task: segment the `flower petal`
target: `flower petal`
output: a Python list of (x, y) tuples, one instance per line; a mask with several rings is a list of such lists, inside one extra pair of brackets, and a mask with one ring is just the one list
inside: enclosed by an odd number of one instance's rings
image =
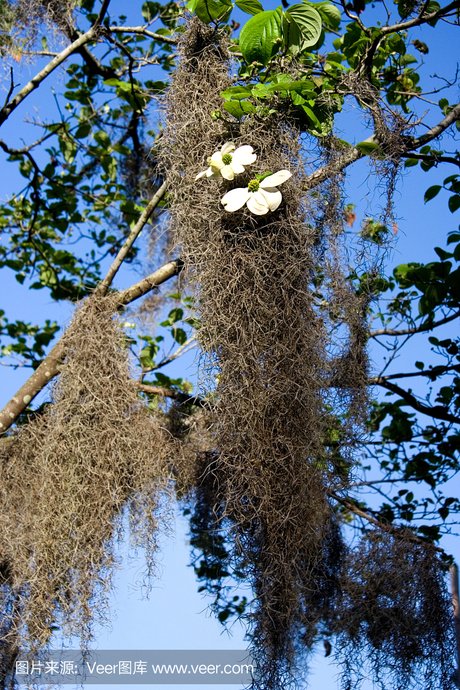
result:
[(257, 158), (256, 154), (253, 151), (253, 147), (248, 145), (244, 145), (236, 149), (233, 154), (233, 161), (236, 161), (240, 164), (245, 165), (249, 165), (255, 162)]
[(239, 162), (234, 162), (236, 161), (232, 160), (231, 164), (230, 164), (235, 174), (240, 174), (244, 172), (245, 172), (245, 170), (244, 165), (243, 165)]
[(203, 171), (197, 174), (195, 178), (195, 182), (196, 181), (206, 176), (209, 176), (208, 173), (209, 168), (208, 170)]
[(220, 173), (224, 179), (229, 180), (233, 180), (235, 176), (234, 171), (231, 165), (225, 165), (220, 169)]
[(258, 191), (254, 193), (250, 193), (250, 197), (247, 202), (247, 207), (253, 214), (258, 215), (264, 215), (269, 212), (269, 207), (264, 198)]
[(281, 203), (282, 199), (282, 195), (280, 191), (275, 188), (270, 188), (266, 189), (260, 188), (258, 193), (259, 193), (263, 196), (266, 203), (271, 211), (275, 211)]
[(226, 142), (221, 148), (221, 152), (220, 150), (221, 155), (223, 155), (227, 153), (230, 153), (235, 150), (235, 144), (232, 142)]
[(237, 188), (228, 192), (222, 197), (221, 201), (226, 211), (231, 212), (237, 211), (242, 208), (249, 198), (251, 193), (249, 192), (247, 188)]
[(287, 170), (282, 170), (267, 177), (261, 181), (260, 186), (265, 189), (271, 187), (275, 187), (283, 183), (289, 179), (293, 175)]
[(215, 152), (211, 157), (208, 162), (209, 162), (211, 167), (216, 167), (219, 171), (224, 165), (224, 164), (222, 160), (222, 154), (219, 152)]

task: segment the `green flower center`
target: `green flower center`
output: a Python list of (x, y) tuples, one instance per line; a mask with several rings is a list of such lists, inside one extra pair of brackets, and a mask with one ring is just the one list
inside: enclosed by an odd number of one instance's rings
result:
[(229, 165), (230, 164), (232, 160), (232, 156), (228, 153), (227, 153), (222, 156), (222, 161), (225, 165)]
[(258, 191), (260, 184), (259, 180), (255, 179), (253, 179), (249, 182), (248, 187), (248, 191), (253, 192), (254, 192)]

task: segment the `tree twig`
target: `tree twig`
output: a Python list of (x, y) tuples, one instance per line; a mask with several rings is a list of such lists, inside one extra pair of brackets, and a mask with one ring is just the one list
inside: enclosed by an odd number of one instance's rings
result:
[(460, 418), (446, 411), (445, 407), (439, 405), (429, 406), (419, 401), (412, 393), (389, 381), (384, 377), (370, 378), (369, 383), (381, 386), (382, 387), (399, 396), (414, 409), (419, 412), (433, 418), (438, 419), (456, 424), (460, 423)]
[[(428, 377), (436, 377), (449, 372), (460, 372), (460, 363), (459, 365), (443, 366), (441, 365), (432, 367), (431, 369), (421, 370), (412, 372), (398, 373), (381, 376), (380, 378), (386, 381), (394, 379), (423, 376)], [(372, 382), (372, 378), (370, 381)]]
[(452, 321), (459, 317), (460, 317), (460, 311), (456, 311), (456, 312), (437, 321), (427, 322), (418, 326), (410, 328), (398, 330), (399, 329), (381, 329), (372, 331), (369, 333), (369, 337), (377, 337), (386, 335), (391, 336), (401, 336), (410, 335), (426, 331), (430, 331), (436, 328)]
[(426, 541), (412, 532), (409, 528), (400, 527), (387, 523), (383, 522), (368, 512), (363, 509), (351, 499), (340, 497), (336, 492), (328, 492), (331, 497), (346, 508), (351, 512), (384, 531), (411, 542), (417, 543), (445, 555), (444, 549)]

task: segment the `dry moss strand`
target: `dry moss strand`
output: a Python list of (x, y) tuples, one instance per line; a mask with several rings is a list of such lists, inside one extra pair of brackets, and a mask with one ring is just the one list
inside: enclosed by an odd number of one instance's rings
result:
[(129, 371), (128, 353), (119, 324), (114, 316), (116, 304), (113, 298), (88, 299), (77, 312), (65, 336), (66, 358), (50, 404), (43, 413), (17, 431), (9, 445), (7, 456), (0, 466), (0, 528), (1, 540), (10, 569), (10, 590), (19, 600), (14, 612), (14, 625), (24, 647), (40, 648), (48, 642), (53, 624), (63, 625), (68, 632), (79, 633), (84, 642), (88, 637), (94, 615), (103, 617), (105, 596), (114, 560), (113, 546), (117, 530), (122, 524), (123, 509), (130, 505), (137, 517), (144, 516), (148, 543), (152, 547), (158, 524), (158, 502), (166, 481), (167, 442), (159, 420), (142, 407)]

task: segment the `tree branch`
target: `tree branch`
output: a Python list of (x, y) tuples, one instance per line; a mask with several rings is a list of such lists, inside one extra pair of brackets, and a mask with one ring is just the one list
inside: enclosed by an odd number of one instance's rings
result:
[(149, 394), (157, 395), (163, 397), (167, 397), (177, 401), (183, 404), (191, 404), (200, 407), (207, 407), (210, 405), (198, 396), (192, 396), (174, 389), (169, 389), (162, 387), (148, 384), (138, 383), (137, 386), (140, 391)]
[(107, 11), (111, 0), (104, 0), (98, 16), (96, 20), (89, 30), (80, 36), (54, 58), (27, 83), (15, 96), (0, 109), (0, 126), (6, 121), (11, 114), (29, 94), (39, 87), (42, 82), (71, 55), (80, 50), (82, 46), (96, 38), (101, 23)]
[(101, 282), (96, 289), (97, 294), (106, 294), (113, 281), (115, 276), (133, 245), (138, 236), (148, 221), (154, 210), (165, 194), (167, 186), (165, 181), (160, 187), (153, 196), (132, 229), (126, 240), (116, 256), (105, 277)]
[(381, 29), (381, 34), (384, 35), (404, 30), (441, 18), (446, 15), (451, 11), (459, 8), (460, 4), (459, 0), (455, 0), (446, 6), (428, 14), (422, 14), (410, 20), (389, 26), (386, 26)]
[(453, 314), (443, 318), (438, 321), (428, 322), (419, 326), (400, 330), (386, 329), (381, 329), (369, 332), (369, 337), (376, 337), (385, 335), (394, 336), (401, 336), (410, 335), (422, 332), (434, 330), (436, 328), (452, 321), (459, 317), (460, 317), (460, 311), (458, 311)]
[(460, 103), (458, 103), (440, 122), (418, 138), (406, 137), (407, 143), (406, 151), (410, 151), (418, 148), (438, 137), (443, 132), (453, 123), (460, 119)]
[(331, 176), (340, 172), (353, 163), (366, 155), (351, 145), (344, 155), (337, 159), (320, 168), (306, 178), (303, 189), (306, 191), (315, 187), (323, 182)]
[(367, 521), (382, 530), (408, 541), (423, 545), (436, 551), (442, 554), (445, 554), (444, 549), (424, 540), (413, 533), (408, 528), (404, 528), (385, 523), (379, 520), (374, 516), (362, 509), (360, 506), (350, 499), (341, 497), (334, 492), (330, 491), (329, 496), (345, 507), (351, 512)]
[(460, 372), (460, 363), (459, 365), (443, 366), (435, 366), (430, 369), (417, 371), (413, 372), (399, 373), (387, 375), (378, 378), (386, 381), (394, 379), (422, 376), (431, 377), (436, 377), (445, 373), (453, 371)]
[(129, 304), (146, 294), (168, 280), (172, 277), (179, 274), (183, 267), (183, 263), (180, 258), (166, 264), (153, 273), (126, 289), (118, 293), (118, 297), (120, 308)]
[(460, 159), (453, 156), (449, 156), (439, 155), (435, 153), (430, 154), (412, 153), (411, 152), (407, 153), (401, 154), (403, 158), (411, 158), (432, 163), (436, 166), (439, 163), (451, 163), (460, 167)]
[(460, 423), (460, 418), (446, 411), (445, 407), (440, 405), (430, 406), (419, 401), (412, 393), (389, 381), (384, 377), (376, 377), (370, 379), (368, 383), (378, 385), (386, 389), (402, 398), (406, 402), (415, 410), (430, 417), (457, 424)]
[[(339, 158), (320, 168), (306, 178), (304, 185), (304, 190), (306, 191), (315, 187), (323, 182), (331, 176), (340, 172), (353, 163), (366, 155), (361, 150), (351, 145), (350, 148)], [(410, 152), (422, 146), (436, 138), (451, 125), (455, 122), (460, 119), (460, 104), (457, 104), (440, 122), (418, 138), (410, 137), (403, 137), (404, 147), (400, 154), (401, 156)], [(375, 135), (371, 135), (365, 142), (378, 141)]]
[[(42, 362), (37, 369), (0, 412), (0, 433), (5, 433), (14, 423), (38, 394), (59, 372), (59, 367), (65, 355), (64, 341), (62, 337)], [(168, 263), (143, 280), (118, 294), (118, 307), (121, 309), (128, 304), (142, 296), (179, 273), (182, 267), (182, 262), (179, 260)]]
[(141, 35), (144, 35), (158, 41), (169, 44), (173, 45), (177, 45), (177, 39), (159, 34), (154, 32), (149, 31), (146, 27), (140, 26), (135, 27), (119, 26), (110, 26), (109, 31), (113, 33), (129, 33)]

